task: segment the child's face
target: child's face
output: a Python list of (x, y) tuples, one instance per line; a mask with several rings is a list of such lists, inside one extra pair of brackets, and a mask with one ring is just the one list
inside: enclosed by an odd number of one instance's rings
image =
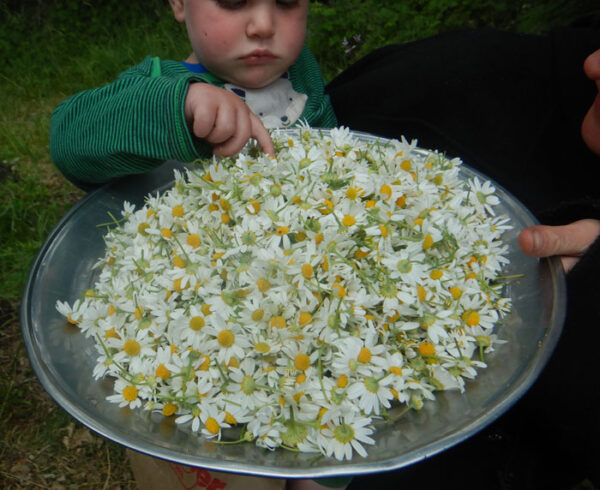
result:
[(267, 85), (276, 80), (290, 67), (300, 54), (305, 38), (308, 0), (170, 0), (176, 20), (185, 22), (193, 51), (188, 61), (202, 63), (210, 72), (231, 83), (248, 88), (259, 88)]

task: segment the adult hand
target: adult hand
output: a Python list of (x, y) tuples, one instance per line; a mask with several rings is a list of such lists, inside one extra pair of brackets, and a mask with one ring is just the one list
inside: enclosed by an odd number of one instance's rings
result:
[(566, 273), (571, 269), (600, 234), (600, 221), (593, 219), (584, 219), (565, 225), (559, 226), (537, 225), (522, 230), (519, 236), (519, 244), (524, 253), (531, 256), (539, 257), (560, 256), (563, 267)]
[(258, 116), (255, 115), (241, 98), (224, 89), (204, 83), (192, 83), (189, 87), (184, 106), (186, 120), (194, 135), (213, 145), (214, 154), (221, 156), (233, 155), (241, 150), (250, 138), (255, 138), (264, 152), (270, 154), (274, 154), (274, 147), (269, 133)]

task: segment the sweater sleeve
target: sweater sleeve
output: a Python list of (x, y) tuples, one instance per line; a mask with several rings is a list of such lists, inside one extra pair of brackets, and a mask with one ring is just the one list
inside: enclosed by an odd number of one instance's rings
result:
[(161, 70), (159, 59), (148, 57), (140, 64), (126, 71), (112, 84), (79, 93), (62, 102), (55, 110), (52, 116), (50, 134), (50, 154), (55, 164), (66, 177), (80, 187), (89, 188), (121, 176), (145, 172), (158, 166), (166, 160), (173, 159), (185, 162), (211, 155), (208, 146), (190, 134), (184, 118), (184, 103), (189, 83), (196, 80), (193, 74), (170, 69)]
[(295, 89), (302, 93), (308, 94), (308, 100), (304, 110), (300, 117), (299, 121), (306, 121), (310, 126), (315, 127), (329, 128), (337, 126), (337, 121), (329, 95), (325, 94), (325, 81), (323, 77), (317, 61), (307, 46), (304, 46), (302, 51), (298, 59), (290, 68), (290, 78)]

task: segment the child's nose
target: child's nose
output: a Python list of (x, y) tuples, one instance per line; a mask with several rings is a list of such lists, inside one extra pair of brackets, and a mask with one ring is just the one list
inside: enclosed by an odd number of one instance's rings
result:
[(249, 19), (247, 26), (247, 33), (249, 37), (269, 38), (275, 33), (275, 14), (270, 5), (262, 5), (262, 4), (254, 9)]

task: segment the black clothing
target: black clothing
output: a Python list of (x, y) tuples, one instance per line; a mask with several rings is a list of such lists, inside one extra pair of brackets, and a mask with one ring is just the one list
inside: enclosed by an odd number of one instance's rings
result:
[[(595, 84), (586, 78), (581, 67), (586, 57), (600, 47), (600, 30), (597, 16), (592, 21), (553, 32), (545, 37), (485, 30), (446, 34), (405, 45), (387, 46), (365, 57), (332, 81), (327, 87), (340, 125), (389, 137), (417, 138), (421, 147), (439, 149), (462, 160), (498, 182), (525, 204), (545, 224), (564, 224), (583, 218), (600, 218), (600, 183), (594, 170), (600, 167), (600, 158), (587, 148), (579, 136), (581, 123), (597, 92)], [(600, 486), (600, 356), (596, 350), (600, 343), (600, 243), (598, 239), (567, 276), (568, 294), (567, 319), (558, 346), (540, 378), (515, 406), (484, 430), (455, 447), (425, 461), (397, 471), (355, 478), (349, 489), (375, 488), (464, 489), (569, 489), (586, 478)]]

